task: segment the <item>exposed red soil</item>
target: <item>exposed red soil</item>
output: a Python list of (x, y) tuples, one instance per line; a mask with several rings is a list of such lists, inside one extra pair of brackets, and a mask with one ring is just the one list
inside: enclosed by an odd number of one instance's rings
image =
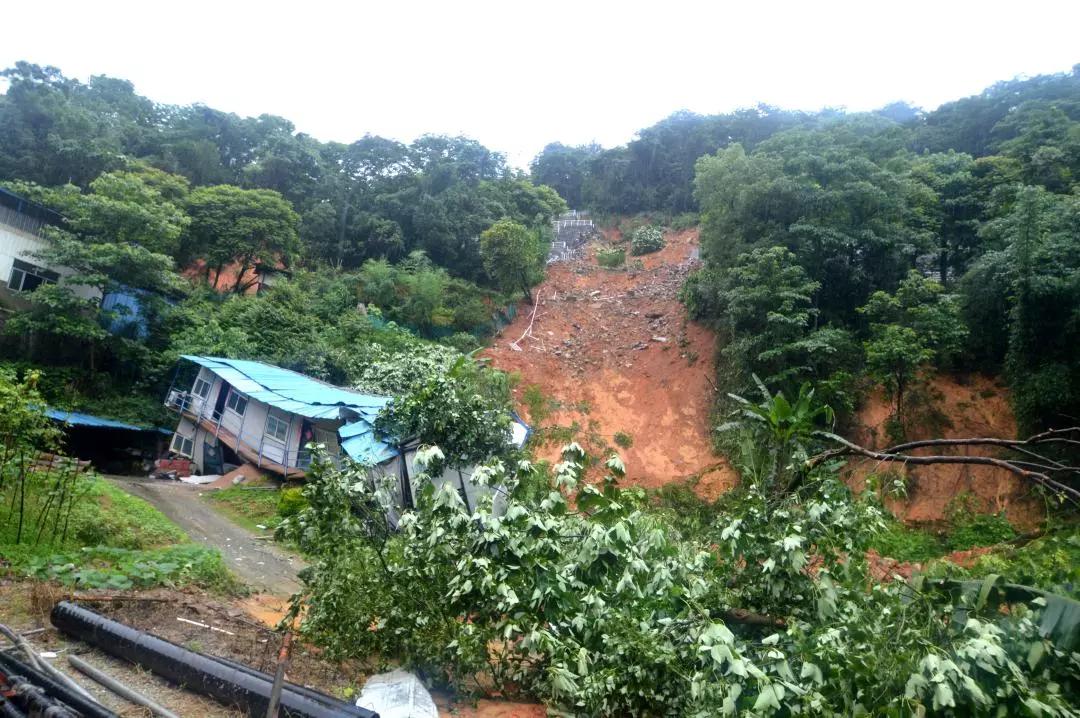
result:
[[(211, 286), (218, 292), (234, 292), (238, 282), (243, 289), (242, 293), (250, 295), (258, 292), (262, 279), (255, 266), (245, 268), (241, 277), (242, 266), (239, 261), (233, 261), (223, 267), (220, 273), (216, 273), (212, 267), (208, 274), (206, 263), (203, 259), (196, 259), (186, 268), (182, 272), (183, 276), (194, 281), (209, 281), (213, 274), (213, 279)], [(283, 262), (278, 261), (273, 263), (273, 270), (281, 272), (288, 272)]]
[[(946, 519), (950, 502), (958, 495), (967, 493), (973, 497), (973, 509), (982, 512), (1005, 513), (1010, 522), (1021, 528), (1030, 528), (1045, 518), (1045, 510), (1029, 484), (1007, 471), (991, 466), (944, 465), (905, 467), (900, 464), (883, 464), (868, 459), (852, 461), (850, 479), (859, 488), (870, 474), (892, 471), (907, 477), (907, 499), (886, 499), (886, 506), (904, 522), (921, 524), (941, 522)], [(935, 376), (928, 381), (929, 397), (936, 414), (945, 421), (928, 416), (909, 422), (906, 439), (995, 437), (1015, 438), (1017, 429), (1006, 389), (989, 377), (978, 375), (962, 376)], [(866, 446), (877, 449), (886, 448), (891, 442), (884, 428), (893, 408), (887, 398), (879, 391), (870, 396), (857, 416), (858, 426), (852, 438)], [(989, 449), (974, 447), (959, 447), (954, 449), (918, 449), (915, 454), (928, 455), (957, 452), (967, 455), (994, 455)]]
[[(892, 580), (895, 576), (899, 576), (906, 581), (910, 581), (915, 574), (921, 572), (926, 564), (919, 562), (902, 562), (890, 557), (880, 555), (876, 550), (870, 549), (867, 553), (867, 559), (871, 575), (877, 582), (886, 582)], [(940, 559), (965, 568), (970, 568), (982, 556), (992, 552), (995, 547), (987, 546), (951, 552)]]
[[(681, 479), (698, 478), (696, 489), (704, 498), (713, 498), (732, 486), (736, 476), (725, 461), (711, 451), (710, 413), (716, 394), (711, 379), (714, 368), (715, 338), (710, 330), (689, 320), (677, 296), (687, 274), (696, 263), (698, 240), (696, 229), (666, 235), (665, 249), (639, 258), (627, 257), (627, 269), (607, 270), (595, 262), (596, 243), (586, 248), (585, 258), (549, 265), (546, 279), (535, 291), (538, 304), (531, 333), (512, 347), (529, 326), (532, 307), (524, 302), (514, 322), (504, 329), (484, 353), (498, 369), (519, 373), (522, 379), (514, 393), (521, 414), (529, 418), (521, 400), (526, 386), (538, 385), (544, 395), (560, 404), (544, 425), (569, 426), (576, 422), (582, 429), (577, 440), (583, 444), (590, 434), (601, 443), (615, 447), (614, 435), (620, 431), (632, 437), (631, 449), (617, 449), (627, 465), (629, 484), (653, 488)], [(537, 451), (541, 458), (555, 459), (560, 448), (557, 443)], [(617, 231), (605, 232), (606, 242), (618, 241)]]

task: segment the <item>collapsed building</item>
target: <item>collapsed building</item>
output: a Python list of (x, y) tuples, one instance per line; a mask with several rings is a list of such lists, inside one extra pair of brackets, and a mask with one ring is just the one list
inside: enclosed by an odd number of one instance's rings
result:
[[(413, 437), (398, 441), (377, 435), (374, 426), (375, 418), (391, 398), (338, 387), (290, 370), (256, 361), (183, 354), (182, 360), (199, 367), (188, 388), (170, 388), (165, 404), (180, 416), (170, 444), (172, 453), (190, 459), (200, 473), (221, 474), (227, 464), (250, 464), (262, 472), (288, 479), (303, 479), (313, 459), (308, 444), (322, 444), (331, 460), (340, 463), (347, 458), (371, 467), (372, 476), (394, 476), (396, 505), (411, 509), (417, 489), (415, 458), (420, 442)], [(489, 490), (471, 481), (475, 467), (460, 469), (447, 467), (442, 475), (433, 479), (436, 486), (449, 482), (458, 490), (469, 509)], [(511, 426), (510, 442), (519, 449), (527, 440), (531, 430), (515, 414)]]

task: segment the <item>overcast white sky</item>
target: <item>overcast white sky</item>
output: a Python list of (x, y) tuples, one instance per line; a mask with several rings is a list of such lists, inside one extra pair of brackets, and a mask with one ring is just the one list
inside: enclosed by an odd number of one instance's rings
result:
[(1067, 70), (1080, 60), (1080, 3), (1075, 0), (848, 2), (730, 2), (550, 0), (481, 2), (361, 1), (241, 2), (230, 0), (176, 2), (40, 1), (4, 4), (0, 67), (22, 60), (59, 66), (71, 78), (102, 74), (131, 79), (139, 92), (159, 102), (204, 104), (243, 115), (278, 114), (320, 140), (352, 141), (369, 132), (407, 141), (426, 132), (470, 135), (522, 167), (548, 142), (622, 144), (637, 131), (681, 108), (710, 114), (762, 102), (803, 110), (838, 105), (855, 110), (872, 109), (901, 98), (926, 108), (979, 91), (999, 79)]

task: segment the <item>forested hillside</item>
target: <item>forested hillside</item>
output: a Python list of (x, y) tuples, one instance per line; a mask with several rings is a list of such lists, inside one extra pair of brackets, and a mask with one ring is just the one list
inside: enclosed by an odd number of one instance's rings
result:
[(895, 431), (900, 435), (920, 367), (1006, 373), (1022, 428), (1031, 431), (1070, 421), (1080, 414), (1080, 330), (1077, 323), (1080, 286), (1080, 66), (1070, 73), (1004, 82), (926, 113), (898, 102), (875, 113), (793, 113), (767, 107), (708, 117), (681, 112), (643, 131), (624, 148), (548, 146), (532, 163), (533, 178), (549, 184), (570, 200), (604, 212), (646, 212), (663, 218), (686, 211), (700, 211), (705, 268), (688, 283), (684, 297), (696, 317), (713, 323), (721, 333), (720, 385), (728, 391), (747, 392), (755, 373), (774, 389), (793, 390), (801, 381), (814, 381), (839, 412), (852, 409), (863, 374), (885, 384), (896, 405)]
[[(393, 398), (373, 422), (379, 436), (419, 438), (414, 463), (388, 477), (311, 445), (302, 488), (282, 496), (277, 536), (302, 549), (308, 564), (290, 608), (298, 638), (326, 659), (366, 667), (392, 662), (460, 695), (540, 701), (552, 714), (610, 716), (1077, 716), (1080, 703), (1080, 537), (1075, 526), (1080, 487), (1080, 65), (1070, 73), (1005, 82), (927, 113), (900, 102), (871, 113), (797, 112), (762, 106), (714, 117), (677, 112), (621, 148), (546, 146), (526, 175), (468, 137), (424, 136), (408, 144), (366, 134), (351, 144), (316, 141), (277, 116), (244, 118), (205, 107), (160, 105), (120, 79), (71, 80), (54, 68), (20, 64), (1, 73), (8, 86), (0, 99), (0, 185), (45, 218), (43, 264), (73, 270), (5, 291), (0, 377), (6, 465), (0, 468), (1, 509), (19, 559), (42, 552), (36, 575), (85, 586), (82, 559), (43, 553), (94, 544), (57, 526), (78, 495), (27, 467), (60, 439), (44, 404), (155, 423), (171, 366), (186, 352), (259, 359)], [(984, 495), (954, 487), (937, 525), (906, 525), (888, 511), (920, 489), (905, 470), (945, 465), (1005, 473), (1033, 508), (1020, 526), (1007, 500), (984, 506)], [(591, 209), (601, 227), (544, 278), (552, 218), (569, 207)], [(1022, 436), (940, 437), (952, 414), (1005, 412), (1004, 377)], [(535, 429), (524, 448), (508, 442), (510, 396), (515, 389)], [(519, 302), (531, 310), (485, 354), (507, 374), (465, 356), (488, 342)], [(863, 440), (849, 423), (870, 405), (884, 433)], [(637, 445), (651, 481), (634, 483), (634, 435), (651, 435)], [(634, 420), (606, 425), (588, 415), (615, 406)], [(946, 384), (966, 390), (940, 403), (933, 392)], [(465, 481), (492, 489), (470, 504)], [(607, 382), (613, 393), (578, 391), (587, 382)]]
[[(553, 190), (508, 167), (503, 156), (465, 137), (424, 136), (408, 145), (367, 134), (351, 144), (316, 141), (279, 116), (243, 118), (202, 106), (168, 106), (139, 95), (126, 80), (97, 76), (84, 83), (66, 77), (57, 69), (21, 63), (2, 72), (8, 90), (0, 98), (0, 184), (61, 214), (64, 222), (44, 229), (51, 241), (44, 263), (76, 269), (77, 281), (105, 293), (122, 292), (140, 296), (141, 323), (115, 310), (105, 317), (74, 291), (75, 278), (39, 288), (5, 323), (3, 350), (9, 360), (49, 366), (43, 388), (50, 400), (149, 420), (177, 353), (188, 351), (264, 359), (339, 382), (367, 382), (370, 389), (386, 389), (370, 377), (373, 365), (404, 352), (434, 352), (442, 366), (458, 350), (472, 350), (492, 328), (493, 316), (540, 275), (551, 217), (567, 206)], [(243, 296), (255, 284), (255, 269), (277, 271), (274, 288), (257, 296)], [(445, 339), (447, 350), (416, 343), (416, 336)], [(483, 248), (479, 237), (499, 220), (505, 221)], [(109, 334), (119, 324), (128, 330)]]

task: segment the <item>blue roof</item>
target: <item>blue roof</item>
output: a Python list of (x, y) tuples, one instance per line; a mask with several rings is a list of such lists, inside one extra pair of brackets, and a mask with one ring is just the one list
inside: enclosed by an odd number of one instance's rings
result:
[[(181, 357), (206, 368), (226, 381), (239, 392), (284, 411), (315, 419), (332, 420), (348, 420), (340, 411), (345, 408), (359, 414), (359, 418), (338, 428), (341, 448), (353, 459), (365, 463), (378, 464), (397, 456), (399, 452), (395, 446), (376, 437), (374, 423), (376, 417), (391, 398), (337, 387), (293, 371), (256, 361), (186, 355)], [(520, 448), (527, 439), (532, 430), (514, 413), (512, 428), (512, 442)]]
[(377, 464), (394, 457), (398, 452), (393, 446), (376, 438), (373, 424), (378, 412), (390, 401), (388, 397), (363, 393), (334, 386), (293, 371), (256, 361), (186, 355), (182, 357), (206, 368), (249, 397), (275, 407), (283, 411), (314, 419), (331, 420), (345, 419), (340, 410), (346, 409), (359, 414), (360, 418), (339, 428), (341, 447), (350, 457), (363, 462)]
[(293, 371), (256, 361), (184, 355), (183, 358), (199, 364), (225, 380), (237, 390), (258, 401), (271, 405), (284, 411), (315, 419), (335, 420), (341, 418), (340, 410), (344, 408), (353, 410), (372, 420), (388, 401), (388, 397), (362, 393), (334, 386)]
[(157, 431), (169, 434), (174, 433), (170, 430), (144, 427), (79, 412), (65, 411), (46, 407), (45, 413), (51, 419), (73, 425), (132, 431)]

